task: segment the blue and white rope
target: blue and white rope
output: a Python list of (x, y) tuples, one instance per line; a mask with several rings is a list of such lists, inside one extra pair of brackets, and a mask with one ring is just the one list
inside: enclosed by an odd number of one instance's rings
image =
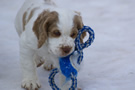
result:
[[(94, 40), (95, 36), (94, 35), (94, 31), (89, 27), (88, 26), (84, 26), (81, 31), (80, 29), (77, 37), (75, 41), (75, 43), (76, 49), (79, 54), (79, 57), (77, 63), (80, 64), (82, 62), (83, 58), (83, 49), (86, 48), (91, 45)], [(88, 32), (89, 33), (89, 37), (87, 41), (86, 42), (81, 44), (80, 41), (81, 34), (84, 32)]]
[[(86, 48), (91, 45), (91, 44), (94, 40), (95, 36), (94, 38), (94, 32), (89, 26), (85, 26), (80, 30), (79, 31), (77, 37), (75, 40), (75, 44), (76, 48), (75, 51), (77, 51), (79, 55), (77, 62), (80, 66), (81, 61), (82, 63), (83, 57), (83, 49)], [(62, 90), (59, 88), (58, 87), (55, 83), (54, 79), (55, 75), (59, 72), (59, 69), (56, 68), (52, 70), (49, 77), (49, 82), (52, 89), (53, 90)], [(74, 70), (70, 69), (72, 70), (68, 73), (70, 73), (70, 79), (72, 80), (72, 84), (70, 88), (68, 89), (71, 90), (75, 90), (77, 87), (77, 75), (73, 74), (75, 73)], [(80, 42), (80, 38), (83, 32), (88, 32), (89, 33), (89, 37), (87, 41), (86, 42), (81, 44)], [(67, 58), (69, 58), (73, 53), (72, 54), (66, 57)], [(73, 68), (74, 69), (72, 66), (68, 68)], [(66, 74), (65, 77), (67, 77)], [(61, 71), (62, 73), (62, 70)]]
[[(60, 71), (56, 68), (52, 70), (50, 75), (49, 78), (49, 82), (52, 89), (53, 90), (62, 90), (59, 88), (58, 87), (55, 83), (54, 79), (55, 75)], [(75, 90), (75, 89), (77, 86), (77, 78), (72, 75), (74, 74), (71, 74), (72, 85), (71, 83), (72, 86), (68, 89), (71, 90)]]

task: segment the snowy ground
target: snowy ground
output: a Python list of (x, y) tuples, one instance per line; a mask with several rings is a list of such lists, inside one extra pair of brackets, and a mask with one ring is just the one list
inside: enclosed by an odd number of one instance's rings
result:
[[(134, 62), (135, 56), (135, 0), (55, 0), (59, 5), (69, 8), (82, 12), (83, 20), (85, 25), (89, 25), (95, 30), (96, 36), (95, 42), (92, 45), (92, 46), (85, 50), (84, 66), (82, 67), (82, 71), (80, 72), (78, 77), (79, 85), (83, 90), (135, 90), (135, 60)], [(0, 0), (0, 90), (24, 90), (20, 87), (21, 79), (21, 74), (19, 60), (19, 54), (18, 37), (14, 27), (14, 19), (17, 12), (20, 7), (25, 0)], [(48, 84), (48, 75), (50, 73), (46, 71), (42, 68), (38, 68), (38, 72), (40, 81), (43, 87), (39, 90), (51, 90)]]

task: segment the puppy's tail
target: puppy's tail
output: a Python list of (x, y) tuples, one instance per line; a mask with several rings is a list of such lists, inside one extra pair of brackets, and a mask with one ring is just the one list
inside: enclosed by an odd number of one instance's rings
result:
[(49, 2), (53, 1), (51, 0), (45, 0), (43, 1)]
[(56, 5), (52, 0), (44, 0), (46, 3)]

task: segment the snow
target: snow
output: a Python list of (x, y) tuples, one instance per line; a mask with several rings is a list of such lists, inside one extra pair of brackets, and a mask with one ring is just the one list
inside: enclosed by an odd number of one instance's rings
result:
[[(65, 7), (79, 11), (82, 13), (83, 20), (85, 25), (91, 26), (95, 31), (96, 38), (92, 46), (84, 50), (84, 60), (83, 65), (78, 77), (78, 86), (82, 88), (82, 90), (135, 90), (135, 60), (134, 62), (135, 56), (135, 29), (134, 31), (135, 25), (135, 0), (63, 0), (55, 0), (61, 7)], [(0, 90), (25, 90), (20, 87), (21, 83), (21, 76), (22, 78), (19, 60), (19, 52), (18, 37), (14, 27), (14, 19), (19, 8), (23, 4), (24, 0), (1, 0), (0, 3)], [(45, 71), (41, 66), (38, 70), (39, 79), (43, 87), (39, 90), (51, 90), (51, 89), (48, 83), (48, 76), (49, 72)]]

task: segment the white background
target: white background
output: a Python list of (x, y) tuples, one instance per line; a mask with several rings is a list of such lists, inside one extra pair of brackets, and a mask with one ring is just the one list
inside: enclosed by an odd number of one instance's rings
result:
[[(81, 72), (79, 73), (78, 80), (78, 86), (82, 88), (82, 90), (135, 90), (135, 0), (55, 0), (59, 5), (78, 11), (82, 13), (83, 20), (85, 25), (91, 26), (95, 30), (96, 38), (92, 46), (85, 50), (84, 51), (84, 61)], [(17, 12), (25, 0), (0, 0), (0, 90), (23, 90), (21, 87), (21, 78), (22, 78), (19, 60), (19, 50), (18, 37), (14, 27), (14, 20)], [(45, 71), (42, 67), (38, 68), (38, 73), (39, 77), (42, 87), (40, 90), (51, 90), (51, 89), (48, 83), (48, 76), (49, 72)]]

